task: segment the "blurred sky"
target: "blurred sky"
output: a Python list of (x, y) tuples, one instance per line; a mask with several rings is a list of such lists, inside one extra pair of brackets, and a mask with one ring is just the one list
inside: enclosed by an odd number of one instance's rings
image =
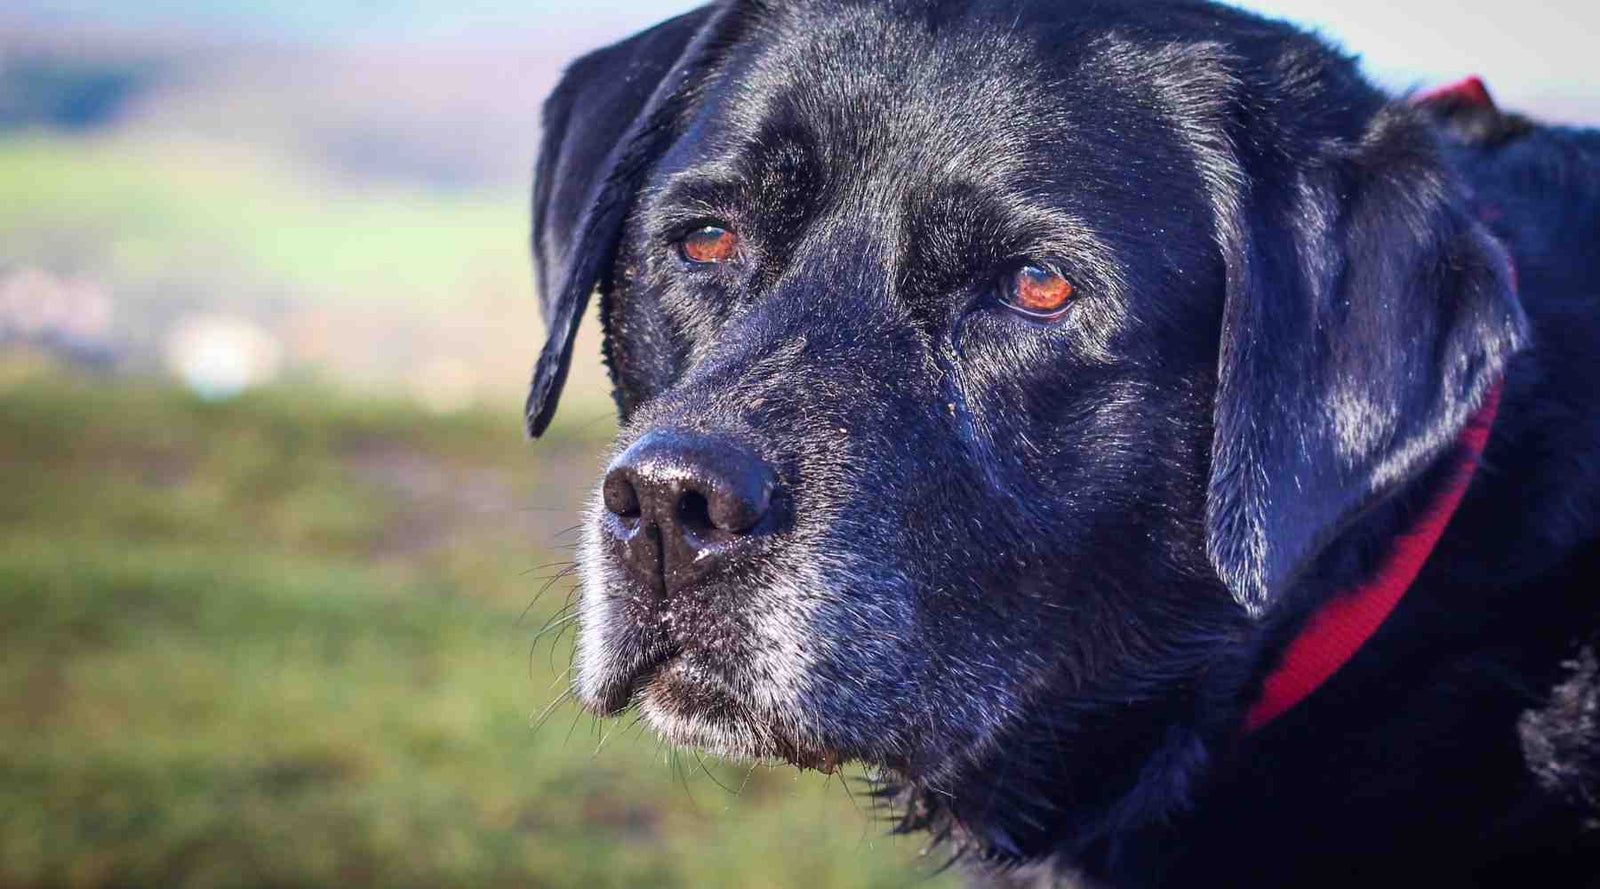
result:
[[(1395, 0), (1264, 0), (1239, 5), (1313, 26), (1364, 56), (1369, 72), (1387, 86), (1404, 88), (1475, 72), (1484, 75), (1502, 100), (1531, 100), (1543, 105), (1560, 98), (1580, 99), (1593, 93), (1600, 79), (1592, 45), (1600, 33), (1600, 3), (1589, 0), (1523, 0), (1509, 3), (1399, 2)], [(429, 40), (508, 28), (548, 32), (556, 43), (567, 43), (579, 32), (598, 41), (620, 35), (698, 4), (679, 0), (616, 0), (600, 4), (527, 0), (394, 0), (390, 2), (341, 2), (337, 0), (24, 0), (9, 0), (10, 15), (37, 23), (112, 25), (136, 29), (167, 28), (272, 40), (347, 41)]]

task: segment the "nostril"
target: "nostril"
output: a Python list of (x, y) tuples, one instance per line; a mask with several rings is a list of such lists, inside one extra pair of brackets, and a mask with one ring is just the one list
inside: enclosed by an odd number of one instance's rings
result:
[(607, 474), (602, 486), (602, 497), (607, 510), (621, 518), (635, 518), (640, 515), (641, 509), (638, 493), (626, 470), (616, 469)]
[(679, 500), (678, 509), (678, 520), (687, 529), (701, 533), (713, 530), (716, 526), (706, 497), (696, 491), (686, 491)]

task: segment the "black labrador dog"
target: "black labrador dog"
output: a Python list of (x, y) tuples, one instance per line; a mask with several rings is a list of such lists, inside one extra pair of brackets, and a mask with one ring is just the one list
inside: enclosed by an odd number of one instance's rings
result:
[(1190, 0), (729, 0), (682, 16), (574, 62), (547, 103), (533, 204), (533, 240), (549, 332), (526, 411), (535, 436), (554, 413), (580, 318), (596, 292), (623, 427), (584, 528), (577, 693), (599, 715), (634, 707), (672, 743), (827, 770), (851, 760), (874, 767), (905, 829), (930, 831), (995, 884), (1149, 886), (1585, 885), (1600, 882), (1600, 702), (1597, 509), (1600, 505), (1600, 133), (1538, 125), (1496, 108), (1476, 81), (1420, 99), (1380, 94), (1345, 56), (1285, 24)]

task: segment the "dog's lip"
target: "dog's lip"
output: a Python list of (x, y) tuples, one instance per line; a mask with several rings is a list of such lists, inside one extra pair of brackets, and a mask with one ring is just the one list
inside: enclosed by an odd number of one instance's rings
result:
[(625, 711), (635, 702), (645, 685), (681, 655), (682, 649), (674, 644), (662, 644), (653, 647), (630, 666), (616, 674), (596, 697), (591, 708), (602, 716), (615, 716)]
[[(740, 728), (744, 734), (754, 733), (760, 740), (743, 749), (730, 752), (733, 756), (761, 761), (783, 761), (802, 769), (812, 769), (828, 774), (836, 772), (848, 762), (866, 758), (834, 743), (819, 738), (801, 739), (781, 730), (782, 716), (752, 704), (733, 693), (719, 681), (711, 679), (695, 667), (692, 653), (686, 657), (675, 657), (666, 661), (646, 678), (647, 690), (658, 706), (699, 727)], [(668, 737), (684, 746), (704, 746), (704, 742), (693, 736)]]
[(791, 764), (800, 769), (813, 769), (824, 774), (834, 774), (851, 758), (840, 749), (829, 747), (817, 748), (791, 748), (780, 751), (781, 756)]

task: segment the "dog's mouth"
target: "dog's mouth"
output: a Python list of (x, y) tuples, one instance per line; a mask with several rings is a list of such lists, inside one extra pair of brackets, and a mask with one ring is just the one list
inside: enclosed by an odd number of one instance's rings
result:
[(720, 673), (699, 662), (693, 652), (676, 643), (662, 643), (620, 670), (584, 703), (595, 714), (614, 718), (635, 707), (664, 738), (678, 746), (703, 749), (719, 755), (754, 761), (781, 761), (800, 768), (832, 773), (848, 760), (865, 758), (824, 742), (799, 728), (804, 721), (774, 708), (751, 705)]
[(650, 682), (669, 666), (682, 656), (682, 647), (671, 643), (663, 643), (652, 647), (630, 665), (617, 672), (585, 702), (587, 707), (598, 715), (608, 717), (618, 716), (641, 701)]

